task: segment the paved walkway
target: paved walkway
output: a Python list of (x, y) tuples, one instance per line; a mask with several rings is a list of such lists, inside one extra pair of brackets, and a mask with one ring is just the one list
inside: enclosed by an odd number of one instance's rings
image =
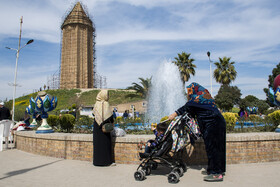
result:
[(143, 181), (135, 181), (133, 176), (138, 166), (136, 165), (126, 165), (122, 164), (112, 167), (94, 167), (90, 162), (71, 160), (67, 160), (55, 158), (36, 155), (24, 152), (14, 149), (11, 149), (0, 152), (0, 187), (14, 187), (12, 186), (29, 187), (52, 186), (57, 187), (72, 187), (97, 186), (104, 187), (108, 186), (121, 187), (129, 187), (140, 186), (147, 187), (182, 186), (193, 186), (197, 187), (202, 186), (211, 186), (254, 187), (274, 187), (279, 186), (280, 182), (279, 174), (280, 162), (276, 162), (252, 164), (227, 165), (227, 172), (223, 182), (219, 182), (211, 183), (202, 181), (204, 175), (200, 175), (203, 168), (198, 166), (194, 167), (189, 167), (187, 171), (177, 184), (169, 184), (166, 175), (169, 172), (161, 166)]

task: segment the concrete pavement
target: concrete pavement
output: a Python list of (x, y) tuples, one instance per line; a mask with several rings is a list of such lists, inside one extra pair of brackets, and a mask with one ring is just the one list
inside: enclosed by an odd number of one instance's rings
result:
[(152, 171), (152, 174), (143, 181), (134, 181), (134, 173), (139, 165), (129, 165), (119, 164), (113, 167), (95, 167), (89, 162), (73, 160), (67, 160), (55, 158), (36, 155), (24, 152), (14, 149), (10, 149), (0, 152), (0, 186), (3, 187), (34, 187), (46, 186), (65, 187), (82, 187), (91, 186), (101, 187), (109, 186), (124, 187), (145, 186), (156, 187), (173, 186), (193, 186), (197, 187), (202, 186), (217, 186), (248, 187), (252, 186), (257, 187), (273, 187), (280, 186), (279, 177), (280, 162), (275, 162), (248, 164), (227, 165), (227, 172), (223, 182), (217, 182), (211, 183), (203, 181), (203, 176), (200, 172), (204, 169), (203, 166), (188, 167), (188, 169), (178, 184), (169, 184), (167, 178), (168, 170), (162, 167)]

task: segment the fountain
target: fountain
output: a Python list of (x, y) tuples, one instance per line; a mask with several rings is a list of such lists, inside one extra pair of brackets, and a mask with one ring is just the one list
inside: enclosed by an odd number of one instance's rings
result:
[(163, 63), (161, 63), (155, 75), (153, 75), (148, 100), (148, 107), (146, 116), (146, 120), (150, 123), (158, 123), (162, 117), (167, 116), (172, 113), (177, 109), (185, 104), (187, 100), (186, 96), (184, 94), (184, 90), (183, 83), (180, 77), (180, 73), (176, 65), (170, 61), (165, 60)]

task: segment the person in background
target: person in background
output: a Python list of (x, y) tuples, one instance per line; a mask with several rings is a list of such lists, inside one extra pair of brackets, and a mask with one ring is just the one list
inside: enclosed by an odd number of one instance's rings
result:
[(177, 116), (184, 114), (185, 112), (189, 113), (192, 117), (196, 117), (199, 127), (203, 136), (205, 146), (208, 159), (208, 166), (207, 170), (202, 172), (202, 174), (208, 174), (204, 179), (206, 181), (223, 181), (223, 176), (226, 170), (226, 123), (224, 117), (222, 116), (208, 90), (203, 87), (197, 83), (192, 83), (187, 87), (188, 101), (186, 104), (177, 110), (168, 117), (169, 120), (173, 120)]
[(4, 106), (4, 102), (0, 102), (0, 121), (3, 120), (9, 120), (11, 116), (10, 111), (9, 109)]
[(115, 111), (116, 117), (120, 116), (119, 115), (118, 111), (117, 110), (116, 108)]
[(123, 115), (124, 120), (126, 120), (128, 117), (128, 111), (126, 109)]
[(240, 117), (241, 118), (245, 117), (245, 112), (243, 107), (240, 107), (240, 109), (238, 113), (238, 114)]
[(114, 109), (113, 112), (113, 118), (116, 119), (117, 115), (116, 117), (116, 113)]
[(109, 100), (109, 95), (108, 90), (101, 90), (98, 94), (96, 98), (96, 103), (95, 103), (93, 112), (95, 119), (94, 117), (93, 138), (93, 149), (94, 147), (93, 156), (93, 165), (96, 166), (112, 166), (116, 165), (113, 162), (112, 145), (111, 134), (109, 133), (104, 133), (102, 130), (102, 125), (106, 123), (113, 123), (114, 119), (112, 114), (112, 110), (110, 109)]
[(24, 122), (26, 125), (27, 126), (31, 125), (30, 124), (30, 117), (28, 113), (26, 112), (28, 111), (25, 111)]

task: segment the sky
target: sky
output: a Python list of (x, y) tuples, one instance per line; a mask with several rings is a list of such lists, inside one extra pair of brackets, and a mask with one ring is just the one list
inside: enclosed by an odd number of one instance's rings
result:
[[(96, 27), (96, 70), (98, 74), (106, 77), (107, 88), (124, 88), (131, 86), (133, 82), (140, 82), (139, 78), (149, 78), (156, 74), (158, 67), (166, 60), (171, 61), (182, 52), (190, 53), (196, 67), (196, 74), (186, 83), (197, 82), (210, 90), (210, 66), (207, 51), (211, 51), (211, 60), (216, 63), (220, 57), (231, 57), (237, 72), (237, 78), (231, 85), (236, 86), (241, 90), (242, 98), (248, 95), (253, 95), (261, 99), (266, 99), (262, 88), (268, 87), (268, 77), (280, 61), (280, 10), (280, 1), (275, 0), (194, 0), (84, 0), (81, 2), (85, 7)], [(34, 39), (33, 43), (21, 49), (19, 54), (17, 76), (16, 97), (27, 95), (47, 84), (47, 78), (58, 72), (60, 63), (61, 33), (61, 25), (66, 15), (73, 7), (77, 1), (69, 0), (0, 0), (0, 100), (13, 99), (13, 84), (15, 75), (16, 51), (6, 49), (5, 47), (18, 49), (20, 24), (20, 17), (23, 16), (21, 47), (30, 39)], [(220, 86), (213, 78), (213, 95), (217, 94)], [(212, 64), (212, 72), (216, 66)]]

